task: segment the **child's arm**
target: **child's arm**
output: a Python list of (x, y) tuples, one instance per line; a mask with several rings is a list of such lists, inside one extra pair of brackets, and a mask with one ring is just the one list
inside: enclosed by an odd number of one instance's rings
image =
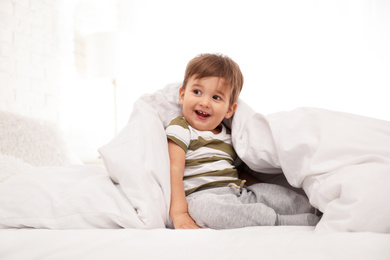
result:
[(185, 164), (185, 152), (180, 146), (173, 142), (169, 140), (168, 142), (168, 146), (170, 161), (171, 185), (171, 195), (170, 216), (173, 222), (175, 229), (191, 229), (200, 228), (190, 216), (188, 212), (188, 207), (187, 203), (184, 189), (183, 180)]

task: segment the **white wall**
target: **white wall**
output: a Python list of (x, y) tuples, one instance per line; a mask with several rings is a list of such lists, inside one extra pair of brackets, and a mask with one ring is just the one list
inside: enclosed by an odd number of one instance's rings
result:
[(61, 80), (61, 71), (66, 64), (65, 57), (73, 55), (68, 43), (72, 43), (72, 34), (66, 33), (73, 30), (72, 17), (67, 6), (59, 1), (27, 0), (0, 0), (0, 109), (57, 122), (59, 121), (59, 87)]
[[(0, 109), (40, 119), (48, 120), (59, 124), (67, 138), (70, 147), (74, 149), (79, 156), (87, 160), (92, 156), (97, 157), (97, 148), (114, 136), (113, 127), (105, 127), (113, 124), (112, 99), (107, 99), (112, 93), (109, 81), (107, 86), (107, 79), (95, 80), (85, 80), (85, 64), (83, 43), (81, 39), (83, 34), (103, 29), (116, 30), (116, 12), (109, 13), (110, 9), (116, 11), (116, 2), (104, 1), (103, 5), (96, 4), (96, 1), (78, 0), (0, 0)], [(112, 22), (102, 21), (104, 25), (97, 23), (95, 17), (98, 12), (100, 16), (108, 14)], [(91, 1), (96, 8), (91, 8)]]
[(242, 98), (253, 106), (258, 112), (266, 114), (283, 110), (287, 110), (302, 106), (313, 106), (355, 113), (390, 120), (390, 107), (386, 93), (390, 85), (390, 0), (366, 0), (356, 1), (342, 0), (314, 1), (310, 0), (242, 1), (202, 0), (194, 2), (173, 0), (161, 1), (139, 1), (132, 1), (133, 5), (131, 25), (127, 28), (133, 40), (129, 56), (129, 64), (124, 67), (130, 79), (124, 91), (129, 90), (127, 97), (138, 96), (140, 92), (152, 91), (169, 82), (182, 80), (184, 68), (189, 59), (202, 52), (221, 52), (227, 54), (239, 63), (244, 74), (245, 81)]

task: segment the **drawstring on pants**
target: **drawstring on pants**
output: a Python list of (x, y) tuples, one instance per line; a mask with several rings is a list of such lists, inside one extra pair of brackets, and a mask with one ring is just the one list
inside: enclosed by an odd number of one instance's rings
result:
[(246, 182), (246, 180), (242, 180), (240, 186), (238, 186), (234, 183), (230, 183), (226, 186), (236, 189), (240, 189), (241, 190), (244, 186)]

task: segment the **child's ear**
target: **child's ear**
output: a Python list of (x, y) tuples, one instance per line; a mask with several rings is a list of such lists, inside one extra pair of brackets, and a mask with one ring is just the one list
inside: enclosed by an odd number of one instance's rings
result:
[(179, 104), (182, 105), (183, 105), (184, 97), (185, 90), (182, 86), (179, 90)]
[(234, 113), (237, 107), (237, 103), (233, 103), (235, 104), (231, 105), (227, 112), (225, 116), (226, 119), (229, 119)]

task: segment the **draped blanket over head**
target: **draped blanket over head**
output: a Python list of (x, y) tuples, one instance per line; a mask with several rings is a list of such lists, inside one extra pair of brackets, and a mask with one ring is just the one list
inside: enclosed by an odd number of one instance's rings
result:
[[(325, 213), (316, 230), (363, 231), (390, 232), (390, 122), (344, 113), (312, 108), (302, 108), (287, 112), (280, 112), (266, 117), (254, 111), (240, 99), (236, 114), (227, 124), (231, 126), (233, 143), (239, 157), (254, 171), (271, 174), (283, 172), (290, 184), (295, 187), (303, 187), (312, 205)], [(113, 180), (120, 184), (124, 192), (137, 210), (139, 217), (147, 227), (161, 227), (169, 224), (169, 205), (170, 197), (168, 153), (164, 129), (173, 117), (182, 114), (178, 101), (178, 89), (181, 84), (173, 84), (153, 94), (142, 96), (135, 105), (133, 113), (127, 126), (113, 141), (100, 149), (108, 171)]]
[[(254, 171), (269, 174), (283, 173), (291, 186), (303, 188), (313, 206), (325, 213), (315, 230), (322, 231), (351, 231), (390, 232), (390, 122), (349, 114), (313, 108), (301, 108), (287, 112), (281, 112), (266, 116), (257, 113), (240, 99), (235, 115), (226, 124), (231, 127), (233, 144), (240, 159)], [(51, 168), (35, 168), (30, 172), (12, 177), (0, 183), (0, 227), (73, 228), (162, 228), (171, 226), (169, 215), (170, 195), (170, 178), (169, 159), (165, 129), (171, 119), (182, 114), (178, 99), (180, 84), (172, 84), (152, 94), (145, 95), (136, 102), (127, 126), (111, 141), (99, 149), (105, 166), (99, 168), (85, 165)], [(9, 162), (9, 158), (0, 156), (1, 160)], [(0, 166), (0, 172), (5, 171), (3, 162)]]

